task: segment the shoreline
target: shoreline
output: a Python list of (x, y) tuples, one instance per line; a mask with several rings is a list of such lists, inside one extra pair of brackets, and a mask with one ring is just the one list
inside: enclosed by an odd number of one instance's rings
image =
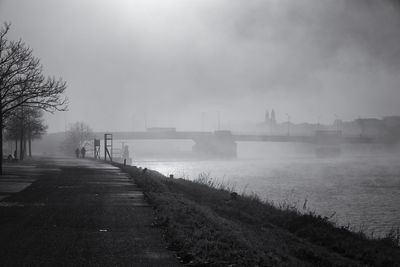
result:
[[(296, 159), (287, 158), (275, 161), (268, 159), (225, 161), (161, 161), (157, 162), (135, 161), (135, 165), (155, 170), (167, 176), (171, 174), (178, 177), (194, 181), (200, 176), (208, 176), (218, 183), (223, 183), (238, 192), (248, 194), (256, 193), (261, 199), (273, 202), (276, 206), (284, 204), (297, 204), (299, 210), (312, 211), (324, 216), (335, 214), (332, 219), (337, 225), (346, 226), (350, 225), (355, 232), (361, 230), (367, 234), (377, 237), (383, 236), (392, 229), (400, 226), (400, 215), (394, 211), (398, 209), (397, 204), (400, 200), (398, 193), (398, 181), (397, 177), (400, 172), (398, 157), (389, 156), (372, 161), (372, 157), (362, 158), (340, 158), (333, 161), (322, 159)], [(307, 207), (303, 210), (303, 204), (307, 200)], [(372, 206), (369, 199), (375, 199)]]
[[(400, 262), (399, 233), (394, 231), (385, 238), (373, 239), (369, 238), (362, 232), (357, 233), (350, 231), (348, 227), (337, 227), (327, 217), (323, 217), (311, 212), (302, 215), (298, 210), (287, 207), (281, 209), (261, 200), (255, 195), (248, 196), (232, 194), (229, 188), (217, 188), (207, 180), (201, 181), (190, 181), (182, 179), (171, 179), (155, 171), (113, 163), (129, 174), (144, 191), (149, 202), (155, 207), (157, 219), (155, 224), (164, 230), (165, 236), (170, 248), (178, 254), (184, 263), (191, 265), (200, 265), (205, 264), (216, 265), (235, 264), (239, 265), (304, 266), (360, 266), (368, 264), (374, 266), (398, 266)], [(228, 251), (235, 251), (234, 255)]]

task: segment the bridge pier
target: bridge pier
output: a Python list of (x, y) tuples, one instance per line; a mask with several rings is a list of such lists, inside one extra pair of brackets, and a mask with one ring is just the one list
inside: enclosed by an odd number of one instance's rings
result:
[(192, 148), (193, 152), (198, 155), (205, 156), (225, 158), (237, 158), (237, 145), (235, 141), (231, 132), (229, 131), (216, 131), (213, 135), (205, 138), (200, 138), (194, 139), (195, 143)]
[(343, 141), (342, 139), (342, 135), (341, 131), (316, 131), (315, 136), (315, 143), (316, 145), (315, 152), (318, 157), (333, 157), (340, 156), (341, 154), (341, 149), (340, 145)]

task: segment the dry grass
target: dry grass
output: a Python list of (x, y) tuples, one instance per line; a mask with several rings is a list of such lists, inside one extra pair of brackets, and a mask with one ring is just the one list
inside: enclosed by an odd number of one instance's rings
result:
[(195, 182), (182, 179), (171, 179), (153, 171), (146, 171), (133, 167), (125, 167), (126, 171), (132, 175), (138, 185), (142, 187), (151, 202), (155, 205), (157, 212), (157, 225), (163, 228), (171, 249), (176, 250), (183, 262), (191, 265), (234, 266), (393, 266), (400, 266), (399, 230), (393, 230), (384, 239), (369, 239), (361, 232), (357, 233), (349, 231), (348, 227), (337, 227), (331, 221), (331, 217), (323, 217), (307, 210), (306, 201), (302, 205), (303, 210), (298, 208), (299, 204), (294, 205), (288, 202), (281, 203), (277, 206), (262, 200), (255, 194), (240, 195), (234, 194), (234, 186), (225, 184), (212, 178), (206, 174), (202, 174)]

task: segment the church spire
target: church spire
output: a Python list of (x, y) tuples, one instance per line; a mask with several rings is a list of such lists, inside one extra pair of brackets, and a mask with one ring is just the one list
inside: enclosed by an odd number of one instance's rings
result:
[(274, 109), (272, 109), (270, 119), (271, 124), (274, 125), (276, 124), (276, 117)]
[(270, 123), (269, 111), (267, 110), (266, 109), (265, 118), (265, 123), (268, 124)]

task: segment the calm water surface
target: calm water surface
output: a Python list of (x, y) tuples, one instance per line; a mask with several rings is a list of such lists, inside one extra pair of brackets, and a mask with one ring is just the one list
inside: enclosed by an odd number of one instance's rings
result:
[(311, 154), (271, 156), (267, 158), (248, 158), (244, 157), (234, 160), (170, 160), (137, 158), (133, 164), (156, 170), (166, 175), (172, 174), (176, 177), (181, 177), (192, 180), (197, 178), (201, 174), (205, 174), (223, 183), (234, 187), (237, 192), (254, 193), (276, 204), (287, 203), (295, 204), (302, 210), (305, 200), (308, 209), (329, 217), (333, 214), (332, 220), (341, 225), (350, 224), (355, 231), (361, 229), (375, 235), (381, 235), (394, 227), (400, 227), (400, 154), (378, 153), (361, 153), (354, 155), (345, 154), (338, 158), (320, 159)]

